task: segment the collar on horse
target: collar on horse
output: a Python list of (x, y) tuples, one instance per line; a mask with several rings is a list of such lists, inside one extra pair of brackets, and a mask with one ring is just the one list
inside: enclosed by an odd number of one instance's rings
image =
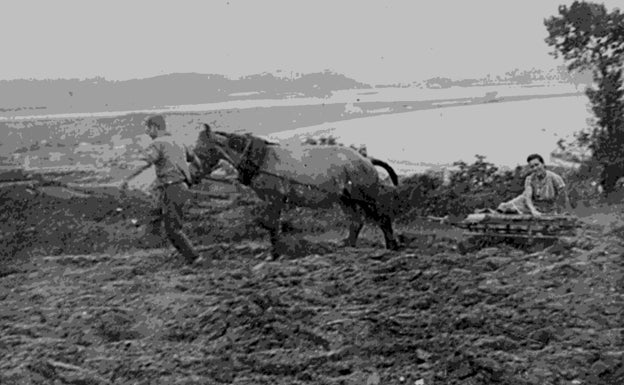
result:
[[(235, 139), (245, 139), (246, 141), (241, 152), (241, 159), (235, 166), (238, 172), (239, 180), (242, 184), (249, 185), (254, 178), (259, 174), (261, 165), (267, 155), (268, 143), (264, 140), (248, 134), (244, 136), (236, 136)], [(240, 146), (235, 146), (231, 143), (234, 138), (230, 137), (228, 140), (228, 147), (236, 151), (240, 151)]]

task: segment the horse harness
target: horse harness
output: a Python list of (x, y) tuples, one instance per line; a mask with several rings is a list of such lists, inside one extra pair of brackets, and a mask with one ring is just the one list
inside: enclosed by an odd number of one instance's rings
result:
[[(315, 190), (326, 194), (332, 192), (318, 186), (300, 182), (291, 178), (260, 169), (262, 163), (266, 157), (268, 152), (268, 146), (275, 144), (248, 134), (244, 135), (247, 140), (244, 146), (235, 146), (230, 144), (231, 137), (228, 136), (228, 147), (238, 151), (242, 148), (242, 156), (240, 161), (233, 166), (239, 174), (238, 181), (246, 186), (250, 185), (254, 178), (261, 174), (274, 177), (295, 185), (301, 186), (310, 190)], [(369, 205), (374, 205), (369, 201), (353, 198), (346, 191), (341, 194), (346, 198)]]
[(234, 167), (237, 169), (239, 175), (239, 179), (242, 184), (249, 185), (254, 178), (260, 173), (260, 166), (266, 157), (268, 151), (267, 147), (269, 143), (259, 138), (248, 135), (248, 140), (242, 152), (242, 157), (238, 164)]

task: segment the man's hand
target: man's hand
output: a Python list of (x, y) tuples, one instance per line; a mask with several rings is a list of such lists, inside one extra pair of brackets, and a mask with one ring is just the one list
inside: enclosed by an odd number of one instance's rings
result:
[(542, 213), (536, 210), (534, 210), (531, 214), (532, 216), (537, 217), (541, 217), (542, 215)]
[(189, 166), (189, 170), (191, 178), (191, 184), (196, 185), (194, 184), (198, 184), (201, 182), (202, 172), (201, 168), (197, 167), (193, 162)]
[(139, 168), (131, 174), (130, 175), (125, 177), (122, 182), (120, 186), (120, 188), (124, 191), (128, 189), (128, 185), (129, 181), (133, 179), (141, 173), (146, 170), (152, 166), (152, 163), (146, 163), (146, 164)]

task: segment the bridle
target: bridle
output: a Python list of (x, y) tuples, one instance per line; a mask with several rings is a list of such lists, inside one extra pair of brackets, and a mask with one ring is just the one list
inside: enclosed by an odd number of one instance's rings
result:
[(252, 144), (251, 138), (246, 138), (246, 141), (240, 154), (241, 154), (240, 158), (236, 161), (228, 152), (225, 148), (228, 148), (238, 153), (239, 149), (234, 147), (230, 142), (232, 141), (232, 137), (225, 133), (217, 132), (217, 135), (225, 136), (225, 143), (223, 143), (217, 139), (209, 138), (208, 140), (214, 143), (213, 149), (218, 153), (220, 158), (224, 160), (230, 164), (239, 172), (241, 172), (243, 163), (245, 162), (249, 162), (245, 155), (248, 154)]

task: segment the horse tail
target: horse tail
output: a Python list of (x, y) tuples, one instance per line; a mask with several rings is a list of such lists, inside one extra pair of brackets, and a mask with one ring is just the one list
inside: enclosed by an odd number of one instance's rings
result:
[(398, 184), (398, 177), (396, 173), (392, 167), (387, 163), (381, 160), (375, 158), (369, 157), (369, 158), (374, 166), (379, 166), (385, 169), (388, 173), (394, 185), (397, 186)]

